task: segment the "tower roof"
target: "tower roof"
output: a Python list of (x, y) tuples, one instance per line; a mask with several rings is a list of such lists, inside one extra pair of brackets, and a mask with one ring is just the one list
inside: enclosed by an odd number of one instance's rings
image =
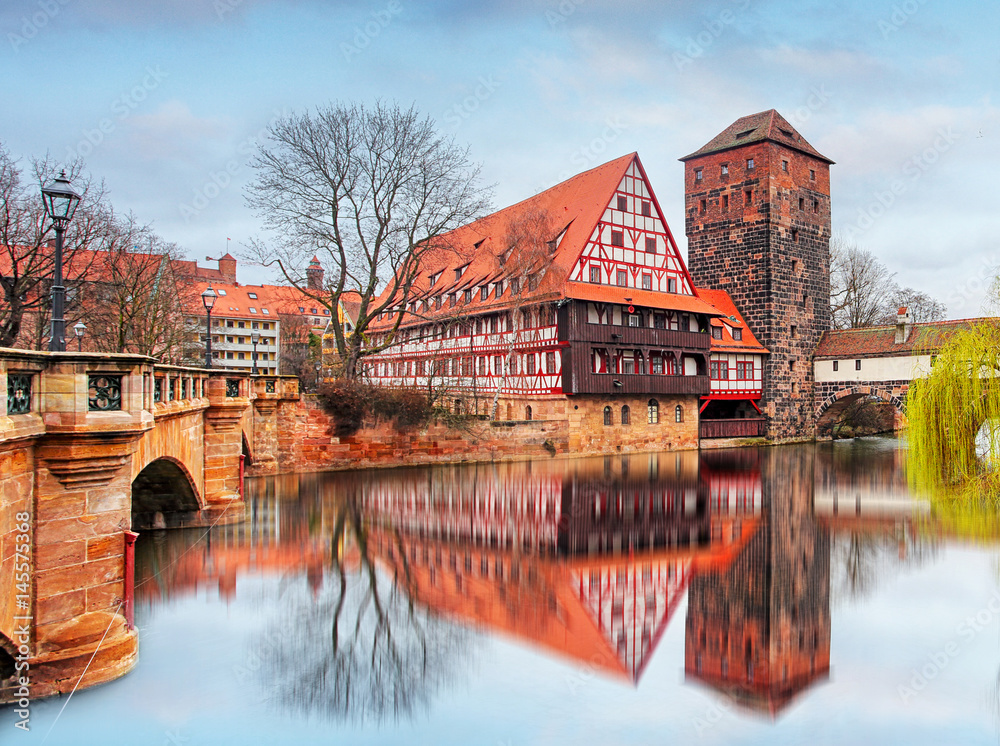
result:
[(744, 146), (751, 143), (770, 141), (804, 153), (831, 164), (835, 162), (821, 154), (806, 141), (791, 124), (774, 109), (765, 111), (743, 117), (737, 120), (700, 149), (678, 160), (685, 161), (705, 155)]

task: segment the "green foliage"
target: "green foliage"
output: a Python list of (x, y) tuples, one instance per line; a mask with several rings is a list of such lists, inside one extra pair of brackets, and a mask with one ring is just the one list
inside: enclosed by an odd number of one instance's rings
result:
[(326, 381), (319, 387), (319, 394), (325, 409), (337, 419), (336, 434), (340, 436), (353, 434), (368, 420), (382, 419), (393, 422), (397, 429), (409, 429), (426, 424), (434, 413), (432, 405), (425, 392), (411, 388), (386, 388), (372, 385), (356, 379), (338, 378)]
[(907, 395), (908, 436), (912, 455), (911, 476), (921, 487), (930, 488), (952, 485), (990, 487), (997, 481), (995, 469), (985, 469), (984, 464), (1000, 464), (1000, 436), (990, 429), (986, 459), (980, 461), (976, 452), (976, 434), (986, 420), (1000, 420), (1000, 387), (996, 382), (1000, 351), (1000, 324), (981, 323), (967, 330), (958, 331), (941, 351), (930, 374), (913, 382)]

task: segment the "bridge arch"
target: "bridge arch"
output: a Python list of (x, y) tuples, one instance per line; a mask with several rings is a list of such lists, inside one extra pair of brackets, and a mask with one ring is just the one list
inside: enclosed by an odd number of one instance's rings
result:
[(182, 525), (204, 507), (204, 500), (199, 494), (196, 482), (184, 464), (176, 458), (164, 456), (153, 460), (142, 469), (132, 482), (132, 530), (176, 527)]
[(853, 404), (865, 399), (876, 401), (892, 406), (895, 411), (894, 426), (897, 430), (905, 419), (905, 397), (895, 395), (892, 391), (877, 386), (857, 385), (842, 388), (826, 398), (817, 408), (815, 415), (816, 431), (817, 435), (829, 434), (825, 431), (832, 431), (833, 426), (847, 411)]

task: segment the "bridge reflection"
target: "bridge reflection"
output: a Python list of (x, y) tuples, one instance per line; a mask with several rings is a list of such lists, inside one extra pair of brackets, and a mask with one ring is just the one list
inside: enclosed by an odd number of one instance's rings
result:
[[(270, 573), (305, 577), (308, 593), (295, 601), (314, 622), (284, 638), (280, 650), (266, 650), (271, 667), (309, 666), (312, 674), (285, 677), (334, 688), (320, 696), (303, 688), (298, 695), (314, 703), (336, 699), (338, 716), (347, 716), (352, 696), (338, 688), (369, 660), (400, 648), (421, 655), (455, 656), (462, 647), (447, 629), (477, 629), (511, 638), (617, 680), (638, 685), (686, 594), (684, 669), (687, 681), (708, 687), (748, 710), (776, 716), (803, 692), (829, 676), (832, 584), (841, 589), (850, 554), (843, 546), (890, 547), (900, 562), (929, 553), (937, 541), (927, 506), (908, 497), (902, 457), (892, 448), (874, 456), (878, 468), (854, 469), (855, 460), (842, 458), (844, 443), (815, 447), (641, 455), (558, 461), (265, 478), (250, 484), (246, 521), (211, 531), (208, 541), (193, 533), (146, 536), (140, 542), (136, 595), (142, 611), (173, 595), (211, 586), (227, 599), (237, 593), (240, 576)], [(381, 706), (392, 699), (399, 714), (399, 684), (380, 670)], [(370, 635), (362, 651), (348, 636), (351, 629)], [(409, 642), (402, 638), (407, 627), (418, 631)]]

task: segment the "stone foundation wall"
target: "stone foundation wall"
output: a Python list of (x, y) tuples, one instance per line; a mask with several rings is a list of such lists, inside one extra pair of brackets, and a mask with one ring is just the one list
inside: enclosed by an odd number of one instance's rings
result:
[[(648, 423), (648, 397), (568, 397), (532, 400), (501, 399), (496, 422), (473, 419), (454, 425), (440, 423), (401, 432), (390, 423), (373, 421), (352, 435), (337, 437), (335, 419), (324, 410), (315, 396), (303, 396), (299, 401), (282, 403), (275, 411), (277, 469), (273, 464), (250, 465), (247, 472), (249, 476), (279, 472), (378, 467), (433, 463), (538, 458), (571, 453), (575, 455), (636, 451), (694, 449), (698, 447), (698, 399), (692, 396), (658, 398), (658, 423)], [(630, 424), (621, 424), (621, 407), (629, 406)], [(612, 425), (604, 426), (604, 409), (612, 407)], [(532, 420), (504, 418), (524, 416), (528, 405), (532, 407)], [(675, 409), (681, 407), (681, 423), (675, 422)]]

